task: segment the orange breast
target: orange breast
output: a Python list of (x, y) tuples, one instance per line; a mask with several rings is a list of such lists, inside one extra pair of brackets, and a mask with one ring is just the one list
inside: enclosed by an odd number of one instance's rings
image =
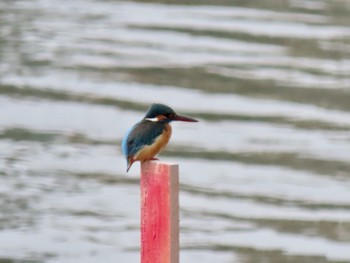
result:
[(142, 161), (149, 160), (151, 159), (161, 151), (167, 144), (168, 143), (171, 136), (172, 130), (171, 126), (168, 124), (166, 124), (166, 128), (164, 130), (161, 135), (158, 136), (155, 140), (152, 145), (149, 145), (145, 146), (136, 153), (134, 157), (134, 160)]

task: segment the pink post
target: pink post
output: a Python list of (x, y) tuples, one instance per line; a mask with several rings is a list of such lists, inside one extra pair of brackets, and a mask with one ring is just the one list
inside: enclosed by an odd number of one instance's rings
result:
[(148, 161), (141, 164), (141, 252), (141, 263), (179, 263), (179, 184), (178, 165), (174, 164), (169, 164), (152, 161)]

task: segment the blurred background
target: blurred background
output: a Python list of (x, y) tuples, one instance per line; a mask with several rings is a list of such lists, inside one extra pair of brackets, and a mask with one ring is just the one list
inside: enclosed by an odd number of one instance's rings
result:
[(135, 164), (127, 176), (125, 160), (121, 153), (120, 142), (127, 129), (141, 119), (151, 102), (161, 102), (173, 107), (178, 113), (200, 119), (199, 123), (173, 123), (173, 137), (167, 150), (161, 154), (160, 160), (180, 164), (181, 198), (181, 262), (294, 263), (331, 263), (350, 262), (350, 4), (348, 0), (274, 0), (238, 1), (215, 0), (192, 1), (34, 0), (0, 0), (0, 263), (38, 263), (139, 262), (139, 164)]

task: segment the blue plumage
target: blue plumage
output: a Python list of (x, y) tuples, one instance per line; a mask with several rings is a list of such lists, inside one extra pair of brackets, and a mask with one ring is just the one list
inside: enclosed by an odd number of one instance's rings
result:
[(134, 125), (127, 134), (124, 138), (122, 143), (123, 145), (123, 152), (126, 157), (132, 156), (136, 154), (143, 147), (147, 145), (151, 145), (157, 137), (161, 135), (164, 128), (164, 123), (153, 122), (146, 120), (142, 120), (142, 121)]
[(169, 141), (171, 134), (171, 128), (169, 124), (172, 121), (176, 121), (197, 122), (197, 120), (182, 116), (177, 115), (170, 107), (162, 104), (152, 104), (146, 113), (145, 117), (139, 122), (129, 129), (122, 141), (122, 150), (127, 162), (127, 171), (129, 170), (134, 161), (144, 161), (154, 159), (154, 157)]
[(128, 151), (129, 153), (127, 145), (127, 140), (131, 132), (136, 125), (135, 125), (133, 126), (130, 128), (129, 128), (124, 137), (122, 141), (122, 151), (124, 155), (124, 156), (128, 156)]

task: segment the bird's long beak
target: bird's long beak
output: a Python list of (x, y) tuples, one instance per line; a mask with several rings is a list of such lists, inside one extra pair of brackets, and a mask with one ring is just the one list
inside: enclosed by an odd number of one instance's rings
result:
[(189, 122), (197, 122), (199, 121), (192, 118), (187, 117), (178, 115), (175, 115), (173, 118), (174, 121), (178, 121)]

